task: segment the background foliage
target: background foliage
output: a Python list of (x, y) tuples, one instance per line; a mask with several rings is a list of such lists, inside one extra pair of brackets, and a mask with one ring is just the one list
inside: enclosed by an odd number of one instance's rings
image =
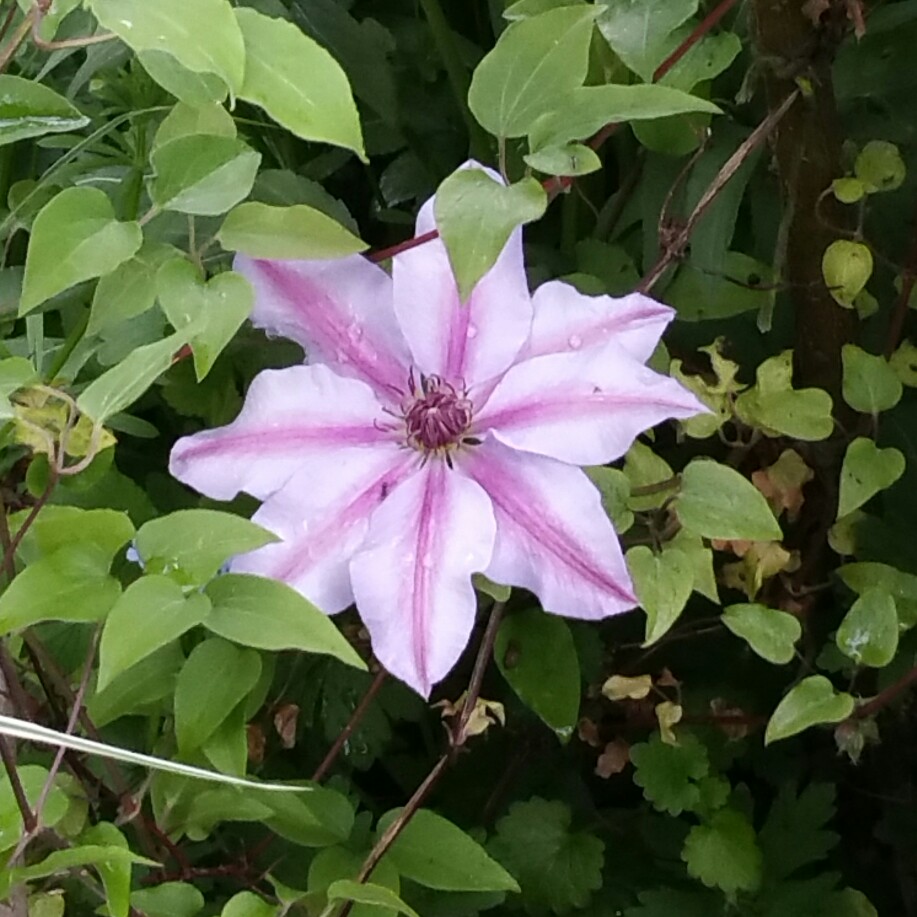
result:
[[(3, 577), (0, 610), (4, 775), (0, 781), (0, 880), (10, 914), (190, 917), (578, 914), (588, 917), (917, 914), (913, 717), (907, 690), (917, 680), (915, 506), (917, 349), (907, 338), (917, 269), (913, 42), (917, 39), (917, 0), (606, 0), (466, 0), (6, 0), (0, 7), (0, 408)], [(524, 223), (531, 286), (559, 276), (588, 294), (648, 291), (677, 308), (677, 319), (651, 363), (697, 392), (712, 413), (641, 437), (618, 467), (588, 469), (624, 542), (643, 611), (591, 626), (545, 615), (530, 595), (480, 581), (480, 631), (431, 707), (377, 670), (356, 614), (330, 621), (285, 585), (219, 571), (226, 559), (271, 537), (248, 521), (250, 501), (215, 506), (167, 477), (167, 452), (179, 435), (232, 420), (256, 371), (297, 361), (297, 348), (261, 337), (245, 324), (253, 292), (230, 268), (232, 252), (275, 258), (328, 258), (368, 250), (381, 262), (408, 244), (417, 206), (439, 187), (437, 216), (462, 291), (484, 274), (512, 228)], [(451, 173), (470, 156), (500, 169), (511, 184), (501, 190), (479, 173)], [(191, 778), (180, 763), (223, 774), (223, 782)]]

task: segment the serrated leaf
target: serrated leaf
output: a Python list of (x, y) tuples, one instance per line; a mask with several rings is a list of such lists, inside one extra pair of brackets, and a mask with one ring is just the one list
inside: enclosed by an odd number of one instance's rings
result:
[(206, 597), (196, 592), (186, 596), (182, 588), (174, 580), (162, 575), (149, 575), (141, 578), (130, 585), (120, 597), (107, 616), (99, 647), (99, 666), (97, 690), (101, 691), (119, 674), (203, 621), (210, 609), (210, 603)]
[[(450, 891), (518, 891), (519, 887), (513, 877), (476, 842), (451, 822), (428, 809), (420, 809), (406, 825), (390, 849), (387, 855), (402, 876), (429, 888)], [(383, 815), (377, 826), (377, 834), (381, 835), (400, 814), (402, 809), (394, 809)]]
[(243, 253), (253, 258), (281, 260), (296, 259), (332, 259), (364, 251), (368, 245), (334, 219), (316, 208), (302, 204), (281, 207), (255, 202), (246, 202), (236, 207), (227, 215), (216, 237), (224, 249)]
[(673, 626), (683, 611), (694, 586), (694, 568), (688, 556), (678, 548), (666, 547), (660, 554), (655, 554), (648, 546), (636, 546), (627, 552), (626, 559), (640, 604), (647, 614), (644, 642), (645, 647), (660, 639)]
[(163, 264), (157, 273), (156, 286), (159, 302), (169, 321), (177, 331), (189, 334), (198, 382), (207, 376), (217, 358), (250, 314), (254, 303), (254, 294), (248, 279), (233, 271), (225, 271), (205, 282), (200, 276), (196, 267), (184, 258), (175, 258)]
[(842, 464), (837, 519), (845, 516), (862, 506), (878, 493), (894, 484), (904, 473), (906, 466), (905, 456), (897, 449), (892, 447), (880, 449), (873, 440), (865, 437), (857, 437), (847, 448)]
[(261, 159), (261, 155), (236, 138), (202, 134), (181, 136), (153, 150), (150, 158), (155, 174), (149, 190), (154, 205), (162, 210), (170, 210), (193, 215), (220, 215), (231, 209), (250, 193)]
[(754, 652), (766, 660), (776, 664), (784, 664), (792, 660), (795, 654), (795, 644), (802, 635), (801, 625), (796, 617), (788, 613), (757, 604), (736, 604), (725, 609), (722, 616), (722, 621), (730, 631), (747, 642)]
[(235, 95), (241, 91), (245, 64), (245, 50), (242, 34), (233, 15), (233, 9), (227, 0), (196, 0), (191, 5), (185, 0), (156, 0), (155, 4), (144, 0), (89, 0), (89, 7), (104, 28), (116, 34), (135, 52), (159, 52), (170, 56), (193, 73), (217, 75)]
[(434, 206), (437, 226), (447, 251), (462, 301), (466, 300), (477, 283), (494, 265), (514, 229), (539, 218), (547, 207), (547, 196), (540, 183), (531, 177), (511, 185), (502, 185), (479, 168), (459, 169), (443, 181), (436, 193)]
[(644, 797), (659, 810), (676, 816), (685, 811), (695, 810), (701, 803), (700, 783), (709, 773), (709, 761), (705, 747), (691, 734), (684, 734), (677, 745), (664, 742), (659, 734), (655, 732), (647, 742), (633, 745), (630, 750), (630, 758), (635, 767), (634, 782), (644, 790)]
[(246, 646), (268, 650), (297, 649), (308, 652), (330, 655), (355, 668), (366, 669), (365, 664), (330, 619), (292, 588), (279, 581), (246, 574), (226, 574), (215, 579), (207, 586), (206, 593), (214, 607), (203, 623), (212, 632)]
[(261, 659), (256, 651), (239, 648), (220, 638), (211, 638), (195, 646), (178, 676), (174, 696), (175, 734), (180, 751), (185, 752), (198, 748), (206, 742), (239, 703), (255, 686), (261, 673)]
[(875, 667), (884, 667), (893, 659), (897, 650), (899, 637), (899, 622), (893, 597), (884, 589), (877, 587), (867, 589), (857, 598), (838, 628), (836, 638), (837, 647), (857, 664)]
[(765, 745), (793, 736), (815, 725), (840, 722), (850, 716), (855, 706), (854, 698), (846, 692), (836, 692), (830, 681), (822, 675), (813, 675), (804, 679), (793, 687), (780, 702), (768, 722), (765, 735)]
[(35, 219), (27, 253), (19, 314), (24, 315), (57, 294), (83, 281), (107, 274), (129, 258), (140, 248), (143, 239), (141, 227), (135, 222), (118, 222), (109, 198), (99, 189), (85, 187), (73, 187), (60, 192), (45, 205)]
[(835, 813), (835, 789), (830, 783), (811, 783), (799, 793), (790, 783), (781, 786), (759, 835), (759, 842), (763, 852), (768, 875), (780, 881), (802, 867), (823, 859), (838, 842), (840, 836), (824, 829)]
[(685, 469), (682, 475), (680, 492), (676, 504), (676, 512), (682, 524), (696, 534), (712, 539), (764, 541), (780, 540), (783, 536), (780, 527), (764, 497), (746, 478), (730, 467), (705, 459), (694, 459)]
[(569, 807), (561, 802), (537, 798), (515, 803), (510, 808), (509, 813), (498, 821), (495, 834), (487, 848), (519, 880), (523, 901), (529, 910), (543, 912), (549, 909), (557, 913), (585, 907), (594, 892), (601, 888), (604, 857), (604, 843), (590, 833), (571, 829), (572, 816)]
[(51, 133), (74, 132), (87, 125), (90, 119), (83, 114), (65, 98), (47, 86), (18, 76), (3, 74), (0, 78), (0, 146), (32, 137), (38, 137)]
[(830, 244), (824, 253), (822, 260), (822, 272), (824, 280), (832, 296), (839, 304), (848, 308), (852, 307), (857, 296), (863, 291), (873, 272), (874, 263), (871, 250), (862, 243), (841, 239)]
[(710, 820), (692, 828), (685, 842), (682, 855), (689, 873), (709, 887), (719, 888), (729, 897), (740, 891), (754, 891), (760, 885), (762, 877), (762, 855), (757, 843), (754, 829), (745, 816), (734, 809), (725, 808), (714, 813)]
[(502, 675), (522, 700), (564, 741), (571, 737), (578, 718), (580, 699), (580, 667), (575, 645), (568, 625), (560, 618), (537, 609), (530, 609), (509, 615), (501, 624), (494, 646), (494, 657)]
[(896, 405), (903, 394), (902, 385), (890, 364), (884, 357), (871, 354), (852, 344), (845, 344), (842, 350), (843, 374), (843, 398), (856, 411), (875, 415)]
[(501, 35), (496, 45), (475, 68), (468, 97), (469, 108), (480, 124), (496, 137), (509, 138), (525, 135), (539, 116), (552, 110), (566, 92), (582, 85), (588, 68), (588, 52), (597, 11), (590, 6), (577, 5), (558, 8), (511, 24)]
[(346, 74), (331, 54), (291, 23), (266, 16), (253, 9), (241, 8), (234, 10), (245, 41), (246, 64), (244, 82), (239, 92), (240, 98), (260, 106), (278, 123), (303, 139), (330, 143), (350, 149), (365, 160), (362, 134), (358, 115)]

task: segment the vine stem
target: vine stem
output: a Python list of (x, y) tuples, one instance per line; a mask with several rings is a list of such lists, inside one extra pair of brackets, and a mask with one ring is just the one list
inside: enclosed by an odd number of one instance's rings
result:
[[(477, 703), (486, 670), (494, 645), (505, 607), (504, 602), (495, 602), (492, 607), (486, 628), (477, 654), (461, 712), (450, 733), (450, 747), (439, 759), (396, 818), (382, 834), (364, 861), (356, 878), (357, 882), (363, 883), (367, 881), (378, 864), (394, 843), (427, 798), (469, 738), (467, 728)], [(346, 903), (340, 913), (339, 917), (349, 917), (354, 903), (350, 901)]]
[(364, 717), (388, 677), (388, 673), (381, 667), (369, 687), (326, 755), (310, 779), (315, 782), (320, 782), (325, 778), (332, 767), (345, 744)]
[(887, 706), (917, 681), (917, 665), (899, 679), (887, 687), (869, 701), (856, 709), (850, 718), (861, 719), (874, 715)]

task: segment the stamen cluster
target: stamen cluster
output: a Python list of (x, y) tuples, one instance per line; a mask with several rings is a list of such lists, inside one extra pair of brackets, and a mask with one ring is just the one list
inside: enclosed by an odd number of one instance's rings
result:
[(403, 406), (407, 440), (410, 446), (424, 452), (436, 452), (459, 444), (472, 423), (472, 403), (464, 393), (459, 393), (453, 385), (436, 375), (420, 376), (419, 386), (412, 373), (409, 382), (410, 395)]

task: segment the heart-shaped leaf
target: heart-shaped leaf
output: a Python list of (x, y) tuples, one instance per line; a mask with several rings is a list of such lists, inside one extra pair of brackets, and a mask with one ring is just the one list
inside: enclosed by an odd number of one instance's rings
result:
[(730, 631), (747, 642), (753, 651), (763, 658), (775, 664), (785, 664), (793, 658), (795, 644), (801, 636), (802, 629), (798, 619), (791, 614), (757, 604), (746, 603), (733, 605), (725, 609), (721, 619)]
[(906, 465), (905, 456), (897, 449), (892, 447), (881, 449), (870, 438), (860, 437), (850, 443), (846, 451), (841, 472), (838, 510), (837, 517), (841, 518), (862, 506), (877, 493), (889, 487), (903, 475)]
[(627, 561), (634, 583), (636, 594), (647, 615), (644, 645), (650, 645), (662, 637), (679, 618), (693, 589), (694, 583), (694, 566), (687, 554), (677, 548), (668, 548), (660, 554), (654, 554), (647, 546), (637, 546), (627, 552)]
[(902, 396), (903, 390), (902, 385), (890, 363), (884, 357), (871, 354), (852, 344), (846, 344), (842, 350), (843, 374), (843, 398), (854, 410), (875, 415), (896, 405)]
[(894, 597), (883, 588), (874, 587), (866, 590), (857, 598), (838, 628), (836, 638), (838, 649), (858, 664), (880, 668), (891, 662), (897, 650), (899, 637), (899, 622)]
[(813, 675), (796, 684), (780, 702), (768, 722), (765, 735), (765, 745), (793, 736), (815, 725), (826, 723), (837, 723), (849, 717), (853, 711), (855, 704), (853, 697), (845, 692), (836, 692), (830, 681), (822, 675)]

